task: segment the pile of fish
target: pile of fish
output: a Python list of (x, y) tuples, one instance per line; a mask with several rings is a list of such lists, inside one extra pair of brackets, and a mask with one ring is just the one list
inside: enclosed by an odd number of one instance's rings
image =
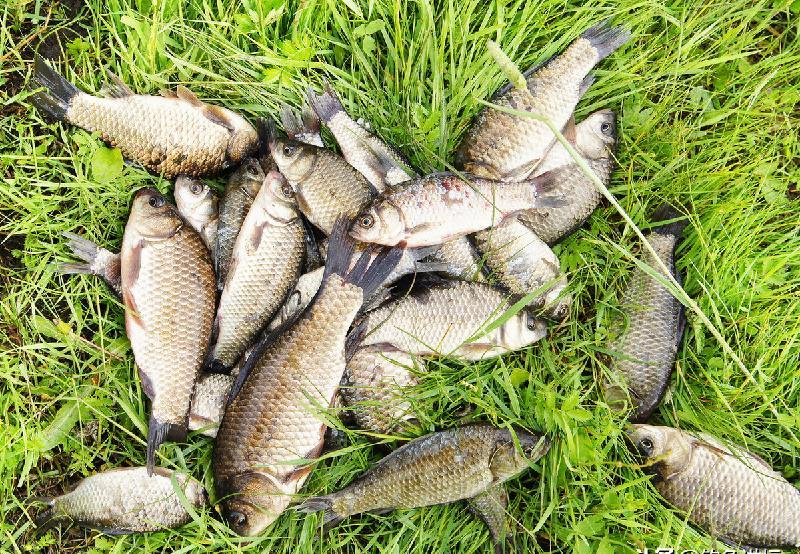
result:
[[(262, 534), (292, 502), (303, 512), (323, 511), (326, 526), (356, 514), (464, 501), (485, 520), (498, 549), (513, 529), (505, 515), (508, 499), (504, 485), (548, 452), (552, 439), (528, 429), (475, 422), (418, 437), (392, 452), (344, 490), (304, 500), (298, 496), (325, 444), (327, 423), (339, 413), (369, 436), (418, 434), (413, 396), (428, 357), (482, 360), (529, 347), (547, 335), (547, 322), (570, 317), (568, 282), (551, 247), (582, 225), (602, 200), (598, 188), (543, 122), (488, 107), (479, 113), (455, 154), (456, 171), (418, 175), (407, 159), (347, 113), (332, 88), (308, 93), (308, 104), (299, 116), (286, 106), (280, 116), (285, 137), (271, 120), (252, 124), (230, 110), (205, 103), (183, 87), (160, 96), (137, 95), (112, 74), (101, 98), (82, 92), (37, 57), (35, 106), (58, 119), (96, 133), (130, 162), (174, 181), (174, 205), (159, 191), (148, 187), (135, 193), (119, 254), (67, 233), (71, 250), (83, 263), (62, 263), (61, 272), (100, 275), (120, 297), (142, 388), (151, 403), (145, 467), (112, 470), (84, 479), (72, 492), (49, 500), (37, 523), (44, 529), (64, 520), (114, 533), (140, 532), (181, 525), (190, 520), (186, 506), (203, 507), (207, 496), (195, 479), (155, 466), (163, 442), (184, 440), (191, 429), (214, 437), (213, 472), (218, 510), (234, 532), (247, 536)], [(800, 544), (800, 492), (758, 458), (739, 447), (674, 429), (640, 425), (655, 411), (668, 385), (684, 327), (681, 305), (653, 274), (638, 268), (632, 273), (608, 350), (612, 353), (601, 387), (608, 405), (631, 416), (630, 443), (658, 475), (655, 486), (667, 501), (711, 533), (741, 546), (792, 546)], [(609, 182), (617, 138), (614, 112), (600, 109), (576, 125), (572, 112), (593, 81), (592, 69), (629, 39), (628, 31), (602, 23), (587, 30), (559, 55), (525, 73), (526, 87), (506, 86), (491, 99), (494, 104), (547, 117), (604, 183)], [(675, 278), (675, 252), (688, 215), (667, 205), (655, 215), (648, 242)], [(227, 173), (223, 196), (197, 178)], [(335, 136), (340, 154), (323, 146), (321, 124)]]

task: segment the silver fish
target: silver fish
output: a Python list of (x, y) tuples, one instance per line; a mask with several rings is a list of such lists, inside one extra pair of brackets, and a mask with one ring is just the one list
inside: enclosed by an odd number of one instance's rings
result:
[(201, 376), (196, 383), (189, 414), (188, 430), (200, 430), (205, 436), (216, 437), (218, 427), (223, 415), (229, 394), (234, 382), (234, 376), (221, 374), (206, 373)]
[(176, 205), (180, 214), (199, 234), (213, 256), (216, 252), (216, 241), (219, 215), (218, 206), (218, 199), (215, 193), (208, 185), (197, 179), (185, 176), (179, 176), (175, 182), (174, 194)]

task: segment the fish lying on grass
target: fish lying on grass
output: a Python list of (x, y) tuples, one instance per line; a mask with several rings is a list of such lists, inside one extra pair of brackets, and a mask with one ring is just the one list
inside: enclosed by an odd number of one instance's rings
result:
[(517, 217), (510, 217), (494, 228), (475, 234), (474, 239), (479, 252), (483, 255), (485, 265), (497, 279), (499, 284), (517, 298), (541, 291), (529, 304), (534, 310), (553, 319), (562, 320), (568, 315), (572, 300), (570, 294), (564, 294), (567, 284), (566, 276), (561, 272), (559, 260), (553, 252), (534, 232), (518, 221)]
[(137, 95), (114, 75), (109, 73), (110, 82), (103, 87), (104, 97), (98, 97), (82, 92), (49, 66), (38, 54), (34, 62), (35, 80), (46, 89), (31, 96), (32, 103), (55, 118), (99, 134), (102, 140), (119, 149), (125, 158), (167, 178), (174, 178), (182, 174), (196, 177), (215, 173), (237, 164), (258, 148), (258, 137), (254, 128), (243, 117), (225, 108), (204, 103), (185, 87), (179, 85), (176, 93), (165, 93), (161, 96)]
[[(492, 103), (508, 108), (534, 113), (547, 119), (558, 129), (563, 129), (570, 119), (578, 102), (594, 80), (589, 71), (604, 58), (614, 52), (630, 38), (629, 32), (619, 27), (610, 27), (604, 22), (587, 30), (561, 54), (526, 72), (527, 88), (522, 89), (509, 85), (492, 97)], [(457, 168), (489, 179), (519, 180), (528, 176), (545, 157), (556, 137), (545, 123), (528, 117), (518, 116), (487, 107), (481, 111), (467, 132), (456, 154), (455, 161)]]
[(188, 430), (200, 430), (202, 434), (211, 437), (216, 437), (217, 433), (234, 380), (233, 376), (215, 373), (207, 373), (201, 375), (196, 383), (189, 414)]
[[(589, 217), (601, 201), (602, 196), (590, 178), (585, 174), (560, 143), (556, 143), (536, 170), (536, 174), (552, 172), (554, 176), (554, 192), (561, 192), (565, 199), (565, 204), (557, 208), (542, 207), (520, 213), (518, 219), (532, 230), (548, 245), (555, 244), (579, 228)], [(575, 127), (574, 148), (587, 162), (591, 170), (600, 178), (604, 185), (608, 185), (613, 165), (613, 152), (617, 143), (616, 124), (616, 116), (612, 110), (600, 110), (592, 114)]]
[(443, 281), (431, 283), (423, 283), (409, 294), (365, 314), (360, 323), (366, 332), (359, 343), (361, 350), (367, 347), (374, 352), (400, 351), (412, 354), (449, 356), (471, 360), (486, 359), (529, 346), (546, 336), (546, 324), (525, 310), (520, 311), (498, 326), (485, 332), (510, 306), (507, 297), (501, 292), (486, 284), (460, 281)]
[(289, 106), (283, 105), (281, 112), (281, 124), (288, 137), (293, 140), (320, 147), (324, 146), (322, 138), (320, 134), (320, 120), (315, 112), (308, 106), (303, 106), (300, 117), (295, 114)]
[(216, 251), (216, 241), (218, 225), (218, 198), (208, 185), (197, 179), (185, 176), (179, 176), (175, 182), (174, 195), (178, 211), (181, 215), (200, 235), (213, 257)]
[(279, 172), (272, 170), (265, 178), (262, 186), (245, 218), (236, 241), (230, 266), (220, 300), (214, 324), (215, 344), (210, 355), (212, 371), (227, 374), (260, 331), (267, 325), (279, 309), (294, 286), (302, 270), (306, 247), (305, 232), (293, 189)]
[(724, 444), (716, 438), (706, 435), (694, 435), (674, 428), (638, 424), (628, 431), (628, 436), (636, 454), (642, 457), (656, 477), (652, 483), (667, 502), (686, 514), (689, 520), (729, 545), (750, 550), (770, 548), (800, 549), (800, 491), (762, 459), (738, 446)]
[[(632, 407), (631, 421), (644, 422), (654, 411), (665, 394), (674, 366), (677, 353), (684, 332), (685, 320), (682, 305), (665, 286), (638, 266), (632, 274), (624, 292), (622, 304), (622, 316), (612, 325), (612, 341), (608, 348), (611, 357), (610, 370), (603, 382), (603, 390), (606, 401), (614, 409), (622, 410), (627, 406)], [(647, 239), (672, 275), (680, 282), (680, 277), (675, 267), (675, 251), (688, 220), (684, 218), (656, 228), (647, 235)], [(664, 204), (653, 216), (654, 223), (683, 217), (672, 207)], [(657, 271), (656, 263), (650, 254), (645, 252), (643, 260)]]
[(175, 208), (155, 189), (145, 188), (135, 195), (124, 234), (121, 252), (121, 286), (127, 335), (130, 341), (144, 392), (152, 400), (147, 441), (147, 467), (153, 468), (156, 450), (165, 440), (183, 440), (186, 436), (188, 415), (195, 383), (208, 348), (215, 305), (214, 273), (208, 250), (197, 232), (185, 224)]
[(350, 234), (359, 241), (390, 246), (415, 247), (438, 245), (465, 235), (484, 230), (500, 223), (505, 217), (534, 207), (550, 205), (557, 206), (564, 202), (560, 195), (550, 195), (552, 181), (548, 174), (524, 181), (508, 183), (467, 176), (463, 178), (451, 173), (436, 173), (419, 178), (388, 189), (357, 217)]
[(382, 192), (386, 187), (404, 182), (416, 176), (410, 168), (409, 164), (399, 152), (385, 143), (354, 120), (347, 114), (334, 90), (328, 84), (320, 95), (310, 89), (308, 93), (308, 101), (318, 116), (332, 132), (342, 152), (344, 159), (364, 176), (378, 192)]
[(232, 173), (228, 179), (224, 192), (219, 205), (219, 217), (216, 253), (214, 257), (217, 288), (221, 291), (224, 286), (233, 253), (234, 246), (242, 224), (266, 176), (266, 172), (257, 158), (248, 158), (243, 164)]
[[(521, 450), (517, 448), (515, 438), (510, 431), (485, 424), (475, 424), (430, 434), (409, 442), (379, 461), (363, 475), (345, 488), (333, 494), (310, 498), (300, 505), (299, 510), (305, 512), (324, 511), (324, 524), (329, 527), (354, 514), (421, 507), (448, 503), (472, 498), (484, 494), (490, 488), (499, 486), (523, 472), (531, 462), (540, 459), (549, 449), (550, 441), (544, 436), (519, 430), (515, 433)], [(481, 510), (482, 500), (472, 504), (473, 509)], [(495, 515), (487, 514), (486, 521), (496, 521)], [(502, 529), (498, 529), (498, 534), (502, 539)]]
[(415, 418), (403, 389), (416, 385), (418, 380), (414, 372), (415, 360), (413, 356), (398, 351), (388, 352), (375, 352), (368, 349), (356, 351), (348, 361), (339, 392), (344, 405), (349, 408), (353, 419), (358, 428), (381, 434), (388, 434), (402, 430), (405, 424)]
[(115, 535), (154, 531), (179, 527), (189, 522), (191, 517), (182, 504), (176, 491), (176, 486), (182, 491), (191, 507), (197, 509), (206, 505), (206, 492), (198, 481), (185, 474), (159, 467), (153, 468), (151, 476), (146, 467), (130, 467), (110, 470), (84, 478), (71, 492), (52, 498), (38, 498), (38, 502), (44, 503), (50, 507), (36, 518), (37, 532), (42, 533), (64, 521)]
[(353, 167), (333, 151), (286, 138), (276, 137), (274, 130), (270, 133), (269, 148), (280, 171), (294, 188), (300, 208), (307, 219), (327, 235), (331, 233), (334, 222), (340, 217), (352, 218), (368, 205), (376, 193), (374, 187)]
[(236, 533), (247, 536), (258, 535), (280, 515), (305, 481), (312, 468), (311, 464), (321, 451), (326, 427), (324, 413), (333, 401), (345, 369), (345, 340), (351, 324), (363, 302), (393, 269), (400, 256), (400, 250), (386, 250), (370, 262), (369, 251), (362, 255), (358, 263), (348, 272), (354, 245), (347, 240), (347, 222), (339, 219), (332, 234), (323, 283), (312, 303), (297, 317), (265, 339), (248, 358), (239, 375), (217, 436), (213, 459), (213, 469), (224, 518)]

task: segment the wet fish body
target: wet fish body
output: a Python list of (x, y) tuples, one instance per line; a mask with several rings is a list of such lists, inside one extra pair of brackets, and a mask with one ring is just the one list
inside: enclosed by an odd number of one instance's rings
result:
[(253, 536), (259, 534), (279, 516), (302, 485), (311, 470), (310, 462), (321, 452), (325, 426), (321, 413), (331, 405), (345, 369), (345, 340), (348, 328), (369, 292), (381, 283), (397, 261), (400, 252), (393, 251), (377, 259), (367, 268), (368, 257), (348, 274), (353, 245), (346, 240), (346, 223), (343, 219), (335, 227), (322, 286), (311, 305), (288, 327), (279, 330), (249, 357), (239, 376), (240, 389), (226, 410), (215, 444), (213, 466), (218, 496), (223, 499), (222, 512), (228, 524), (240, 535)]
[(254, 128), (242, 117), (228, 109), (204, 103), (186, 88), (179, 85), (176, 92), (161, 96), (136, 95), (115, 76), (109, 74), (110, 81), (104, 88), (105, 97), (96, 97), (80, 91), (37, 56), (34, 67), (36, 81), (46, 89), (31, 96), (34, 105), (58, 119), (99, 134), (105, 142), (120, 149), (125, 158), (167, 178), (173, 178), (179, 175), (200, 176), (216, 173), (239, 162), (258, 148), (258, 137)]
[(309, 103), (319, 117), (332, 132), (342, 152), (344, 159), (364, 176), (378, 192), (383, 192), (387, 186), (395, 185), (409, 180), (416, 176), (408, 163), (398, 151), (391, 147), (351, 118), (344, 109), (337, 95), (330, 86), (326, 85), (325, 90), (319, 95), (310, 90), (308, 94)]
[(727, 445), (708, 435), (694, 435), (674, 428), (645, 425), (634, 425), (628, 434), (635, 451), (647, 461), (655, 462), (651, 467), (657, 477), (652, 483), (667, 502), (688, 515), (688, 519), (714, 536), (729, 544), (750, 549), (765, 548), (800, 548), (800, 491), (760, 458), (735, 445)]
[(331, 233), (334, 222), (340, 217), (352, 218), (367, 206), (377, 194), (373, 186), (354, 168), (341, 157), (329, 150), (286, 138), (278, 138), (273, 132), (270, 141), (270, 150), (281, 172), (295, 189), (300, 209), (308, 220), (327, 235)]
[[(586, 176), (560, 143), (556, 143), (536, 170), (535, 174), (553, 172), (554, 192), (560, 192), (565, 200), (564, 205), (556, 208), (542, 207), (520, 213), (518, 219), (532, 230), (545, 242), (549, 245), (555, 244), (579, 228), (589, 217), (602, 200), (602, 196), (591, 179)], [(592, 114), (576, 126), (574, 147), (604, 184), (608, 185), (613, 165), (613, 153), (617, 141), (616, 126), (616, 116), (612, 110), (601, 110)]]
[(571, 296), (563, 293), (567, 286), (566, 276), (561, 272), (559, 260), (547, 244), (515, 217), (510, 217), (503, 221), (499, 226), (477, 233), (474, 238), (479, 251), (482, 255), (486, 266), (498, 280), (499, 284), (517, 298), (542, 290), (528, 305), (552, 319), (562, 320), (568, 315), (571, 304)]
[(354, 222), (351, 234), (357, 240), (390, 246), (419, 247), (437, 245), (496, 225), (509, 215), (541, 205), (559, 204), (562, 199), (550, 197), (542, 198), (542, 193), (549, 194), (550, 181), (547, 175), (525, 181), (506, 183), (468, 176), (464, 179), (452, 173), (437, 173), (414, 180), (386, 191), (374, 201), (371, 207), (359, 215)]
[(486, 284), (460, 281), (445, 281), (420, 287), (409, 294), (368, 313), (361, 320), (365, 334), (359, 344), (362, 349), (369, 347), (370, 351), (387, 353), (397, 351), (420, 355), (441, 355), (473, 360), (495, 357), (507, 352), (524, 348), (546, 336), (546, 324), (524, 310), (515, 314), (500, 326), (487, 332), (482, 332), (511, 305), (503, 293)]
[[(655, 411), (667, 388), (674, 366), (678, 348), (682, 339), (685, 323), (682, 305), (665, 286), (637, 267), (633, 272), (623, 294), (622, 307), (623, 316), (612, 325), (612, 332), (615, 336), (608, 348), (611, 354), (610, 369), (603, 383), (604, 394), (607, 402), (615, 409), (623, 409), (631, 402), (634, 410), (631, 416), (631, 421), (644, 421)], [(681, 280), (675, 268), (675, 250), (687, 221), (683, 219), (657, 228), (648, 234), (647, 238), (662, 261), (676, 279)], [(654, 221), (665, 221), (681, 216), (671, 206), (662, 206), (654, 216)], [(644, 261), (654, 269), (656, 261), (644, 250)]]
[(179, 527), (191, 521), (191, 517), (181, 503), (173, 485), (173, 477), (194, 509), (202, 508), (206, 503), (205, 491), (199, 482), (187, 475), (159, 467), (154, 468), (152, 476), (148, 476), (148, 470), (144, 466), (114, 469), (90, 476), (84, 479), (70, 492), (58, 497), (41, 499), (50, 507), (35, 520), (41, 533), (64, 520), (81, 526), (94, 528), (110, 534), (126, 534), (140, 532), (148, 532)]
[[(521, 89), (509, 85), (492, 98), (492, 102), (500, 106), (534, 113), (547, 119), (558, 128), (565, 128), (578, 102), (594, 79), (589, 73), (595, 65), (626, 42), (630, 36), (629, 32), (619, 27), (610, 27), (604, 22), (587, 30), (560, 55), (526, 73), (527, 89)], [(456, 154), (456, 167), (474, 174), (493, 179), (518, 180), (529, 175), (543, 159), (555, 141), (555, 136), (544, 122), (503, 112), (487, 107), (481, 111), (467, 132)]]
[(476, 497), (518, 475), (528, 467), (528, 461), (540, 459), (549, 449), (549, 440), (541, 435), (519, 430), (516, 434), (523, 452), (518, 451), (510, 431), (483, 424), (476, 424), (433, 433), (407, 443), (378, 462), (363, 475), (345, 488), (335, 493), (306, 500), (299, 509), (306, 512), (325, 511), (324, 522), (330, 526), (351, 515), (367, 512), (415, 508), (448, 503)]
[(211, 188), (200, 180), (184, 176), (179, 176), (175, 184), (174, 194), (177, 208), (182, 217), (198, 232), (212, 255), (215, 255), (219, 213), (218, 208), (218, 198)]
[(214, 259), (217, 284), (218, 291), (223, 289), (230, 264), (236, 239), (246, 216), (265, 179), (266, 173), (258, 159), (249, 157), (228, 179), (224, 192), (219, 204), (219, 213), (218, 234)]
[(208, 348), (215, 303), (214, 274), (208, 250), (199, 235), (181, 219), (175, 207), (167, 203), (162, 195), (154, 189), (142, 189), (135, 195), (123, 238), (121, 254), (121, 286), (127, 334), (131, 343), (143, 389), (152, 402), (149, 422), (147, 458), (148, 467), (153, 467), (156, 449), (164, 440), (181, 440), (186, 436), (188, 415), (195, 383)]
[(222, 418), (227, 400), (234, 381), (234, 377), (222, 374), (207, 373), (200, 376), (196, 384), (189, 413), (188, 430), (201, 430), (202, 434), (211, 437), (216, 437), (217, 431)]
[(275, 315), (293, 288), (302, 270), (306, 247), (305, 231), (291, 185), (276, 171), (270, 171), (245, 218), (235, 244), (232, 259), (220, 300), (214, 324), (216, 340), (211, 356), (213, 366), (216, 372), (228, 372), (260, 332)]

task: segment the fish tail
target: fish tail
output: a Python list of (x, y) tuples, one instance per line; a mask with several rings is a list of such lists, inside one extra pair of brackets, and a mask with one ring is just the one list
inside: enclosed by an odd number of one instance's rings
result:
[(72, 252), (72, 254), (91, 265), (96, 260), (100, 247), (95, 243), (81, 236), (74, 233), (64, 231), (61, 234), (69, 240), (67, 244)]
[(259, 138), (259, 145), (258, 154), (261, 159), (268, 159), (270, 156), (270, 143), (274, 141), (276, 134), (275, 124), (272, 119), (262, 118), (258, 118), (255, 125), (258, 138)]
[(304, 131), (309, 134), (319, 134), (321, 125), (320, 119), (312, 108), (306, 104), (304, 104), (301, 109), (301, 118)]
[(59, 524), (62, 518), (56, 513), (54, 499), (49, 497), (37, 497), (36, 502), (42, 502), (48, 504), (48, 508), (43, 511), (34, 518), (35, 530), (35, 536), (40, 536), (47, 532)]
[(71, 100), (81, 91), (46, 63), (43, 57), (37, 54), (34, 63), (34, 73), (36, 81), (47, 90), (38, 92), (30, 98), (36, 108), (45, 112), (58, 120), (67, 120), (67, 113)]
[(564, 193), (558, 190), (560, 182), (557, 171), (549, 171), (527, 180), (534, 187), (537, 196), (536, 207), (562, 207), (567, 205), (566, 197)]
[(292, 139), (296, 139), (296, 137), (304, 132), (303, 124), (288, 104), (283, 104), (281, 110), (281, 124), (288, 137)]
[(324, 511), (324, 518), (323, 523), (326, 529), (333, 527), (342, 521), (345, 516), (336, 513), (333, 508), (333, 496), (323, 496), (319, 497), (313, 497), (308, 499), (298, 506), (298, 511), (305, 513), (314, 513)]
[(327, 124), (338, 112), (344, 112), (344, 109), (338, 97), (331, 87), (329, 83), (325, 82), (325, 89), (322, 94), (318, 95), (310, 88), (307, 94), (309, 104), (320, 119)]
[(623, 45), (631, 38), (631, 34), (629, 30), (620, 26), (610, 26), (608, 19), (586, 30), (581, 36), (585, 40), (589, 41), (598, 54), (598, 61), (603, 59), (615, 51)]
[(55, 269), (58, 273), (66, 275), (82, 274), (91, 275), (95, 274), (95, 271), (91, 268), (89, 264), (73, 263), (59, 263), (55, 265)]
[(152, 476), (155, 465), (155, 455), (158, 449), (164, 442), (185, 440), (187, 433), (187, 424), (160, 423), (155, 417), (151, 415), (149, 421), (146, 456), (148, 476)]
[[(669, 235), (679, 237), (689, 222), (688, 217), (673, 205), (669, 203), (664, 203), (656, 209), (651, 218), (654, 225), (653, 232), (663, 235)], [(659, 225), (660, 221), (665, 223)]]

